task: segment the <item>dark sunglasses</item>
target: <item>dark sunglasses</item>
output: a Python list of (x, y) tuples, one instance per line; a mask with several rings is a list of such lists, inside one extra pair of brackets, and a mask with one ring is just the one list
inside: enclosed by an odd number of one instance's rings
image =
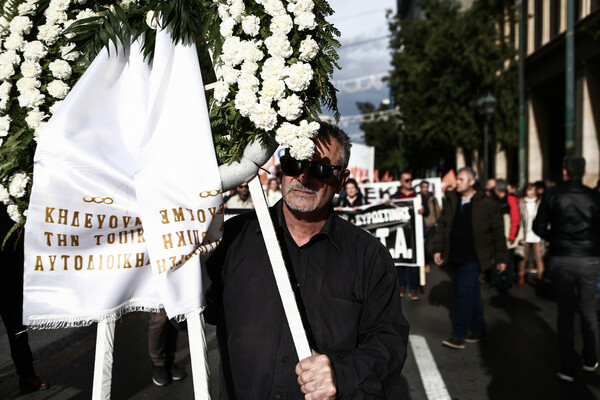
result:
[(315, 161), (297, 160), (288, 156), (282, 156), (280, 159), (281, 168), (284, 175), (291, 176), (299, 176), (305, 168), (307, 168), (311, 176), (316, 179), (323, 180), (329, 179), (333, 174), (333, 170), (342, 170), (342, 166), (336, 166)]
[(404, 179), (404, 182), (410, 182), (413, 180), (411, 179)]
[(237, 187), (240, 189), (247, 189), (250, 187), (247, 185), (241, 185)]

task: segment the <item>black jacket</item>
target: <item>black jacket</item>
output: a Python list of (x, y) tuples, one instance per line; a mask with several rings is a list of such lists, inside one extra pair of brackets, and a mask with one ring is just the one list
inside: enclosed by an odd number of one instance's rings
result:
[[(508, 255), (504, 233), (504, 225), (497, 201), (485, 195), (482, 190), (478, 190), (472, 199), (472, 220), (473, 246), (481, 269), (485, 270), (494, 266), (499, 263), (506, 263)], [(443, 259), (448, 260), (450, 253), (450, 235), (457, 207), (460, 201), (460, 195), (455, 191), (447, 191), (443, 201), (442, 213), (438, 221), (438, 228), (434, 238), (433, 251), (441, 253)]]
[(537, 235), (550, 242), (550, 255), (555, 256), (586, 257), (600, 256), (600, 193), (596, 192), (577, 181), (569, 181), (547, 192), (544, 196), (533, 224), (533, 230)]

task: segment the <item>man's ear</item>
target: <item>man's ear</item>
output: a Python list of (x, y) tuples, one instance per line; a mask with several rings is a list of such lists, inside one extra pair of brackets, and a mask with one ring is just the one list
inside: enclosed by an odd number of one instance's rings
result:
[(350, 174), (350, 170), (348, 169), (346, 169), (341, 173), (338, 188), (336, 189), (336, 193), (339, 195), (345, 186), (345, 184), (349, 178)]

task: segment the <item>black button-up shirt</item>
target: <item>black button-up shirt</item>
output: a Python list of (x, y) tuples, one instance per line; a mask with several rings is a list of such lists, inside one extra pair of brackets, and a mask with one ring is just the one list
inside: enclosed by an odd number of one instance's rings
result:
[[(405, 360), (409, 327), (402, 313), (396, 271), (388, 250), (370, 234), (331, 213), (322, 230), (303, 246), (298, 247), (287, 229), (280, 200), (271, 211), (290, 277), (299, 305), (311, 347), (317, 352), (329, 356), (335, 373), (339, 398), (368, 399), (385, 398), (399, 378)], [(209, 273), (213, 282), (208, 294), (208, 307), (205, 313), (208, 323), (216, 322), (221, 358), (221, 399), (303, 399), (295, 371), (298, 359), (255, 213), (248, 213), (227, 221), (222, 242), (208, 261)]]

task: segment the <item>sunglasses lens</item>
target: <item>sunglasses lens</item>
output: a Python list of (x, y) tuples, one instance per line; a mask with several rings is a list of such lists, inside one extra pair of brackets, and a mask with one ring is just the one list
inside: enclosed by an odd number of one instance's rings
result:
[(333, 170), (331, 166), (329, 165), (324, 164), (316, 162), (312, 162), (310, 166), (310, 173), (314, 178), (322, 180), (326, 180), (331, 177)]
[(293, 176), (299, 176), (302, 171), (302, 165), (301, 161), (296, 160), (292, 158), (287, 158), (281, 157), (281, 160), (280, 160), (282, 172), (284, 175)]

